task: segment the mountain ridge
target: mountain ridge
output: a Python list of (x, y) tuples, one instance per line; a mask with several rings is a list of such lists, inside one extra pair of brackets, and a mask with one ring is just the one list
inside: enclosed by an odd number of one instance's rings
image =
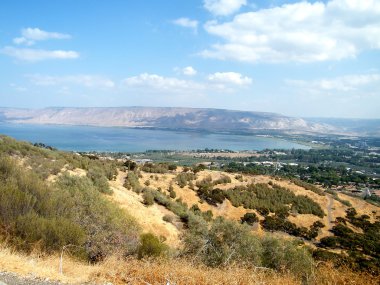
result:
[(223, 131), (234, 132), (238, 131), (251, 132), (263, 131), (267, 130), (288, 133), (312, 133), (316, 134), (329, 133), (340, 133), (339, 129), (326, 123), (310, 122), (304, 119), (285, 116), (280, 114), (267, 112), (243, 111), (222, 109), (204, 108), (168, 107), (144, 107), (135, 106), (131, 107), (51, 107), (39, 109), (0, 108), (0, 118), (3, 122), (31, 124), (87, 125), (92, 126), (110, 127), (153, 128), (194, 130), (217, 131)]

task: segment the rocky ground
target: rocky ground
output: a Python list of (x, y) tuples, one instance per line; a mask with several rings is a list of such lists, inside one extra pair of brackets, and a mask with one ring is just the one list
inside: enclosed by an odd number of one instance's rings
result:
[[(48, 279), (42, 279), (31, 275), (26, 277), (22, 277), (17, 275), (13, 273), (4, 272), (0, 272), (0, 285), (68, 285), (67, 283), (63, 283), (55, 281), (51, 281)], [(94, 285), (96, 284), (88, 283), (84, 283), (87, 285)], [(106, 285), (113, 285), (110, 283), (106, 283), (108, 284), (103, 284)]]

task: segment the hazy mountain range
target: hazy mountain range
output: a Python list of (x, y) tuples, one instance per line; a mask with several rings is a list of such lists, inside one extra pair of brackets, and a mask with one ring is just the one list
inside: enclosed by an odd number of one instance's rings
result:
[(92, 126), (115, 127), (129, 127), (194, 130), (235, 132), (259, 132), (270, 131), (288, 133), (313, 134), (339, 134), (362, 135), (380, 135), (380, 120), (309, 119), (289, 117), (275, 113), (240, 111), (219, 109), (182, 108), (160, 107), (116, 107), (94, 108), (55, 108), (34, 109), (0, 108), (0, 121), (12, 123), (35, 124), (87, 125)]

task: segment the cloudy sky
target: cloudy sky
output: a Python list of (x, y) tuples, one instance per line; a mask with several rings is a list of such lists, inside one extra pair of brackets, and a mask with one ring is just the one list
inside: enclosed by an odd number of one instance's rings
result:
[(169, 106), (225, 108), (230, 109), (275, 112), (291, 116), (316, 117), (380, 118), (380, 0), (341, 0), (319, 1), (269, 0), (151, 0), (128, 1), (122, 0), (36, 0), (32, 1), (1, 0), (0, 8), (0, 107), (99, 106)]

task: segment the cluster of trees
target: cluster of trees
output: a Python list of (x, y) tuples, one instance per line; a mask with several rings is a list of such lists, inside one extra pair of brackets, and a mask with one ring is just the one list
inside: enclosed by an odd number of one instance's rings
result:
[[(349, 208), (346, 212), (346, 218), (341, 218), (337, 219), (336, 224), (331, 230), (334, 236), (325, 237), (320, 240), (320, 246), (326, 248), (334, 249), (339, 248), (347, 251), (348, 255), (346, 259), (349, 265), (355, 268), (365, 269), (377, 274), (380, 274), (380, 221), (378, 216), (377, 221), (371, 223), (368, 215), (361, 215), (359, 216), (354, 208)], [(362, 230), (362, 232), (355, 231), (348, 225), (350, 224)]]
[(353, 165), (363, 167), (374, 168), (378, 168), (378, 163), (380, 163), (380, 159), (379, 156), (375, 156), (369, 155), (369, 151), (359, 150), (361, 151), (344, 148), (338, 148), (334, 147), (329, 149), (314, 149), (306, 150), (298, 149), (286, 150), (280, 151), (287, 154), (285, 155), (279, 155), (274, 152), (270, 153), (270, 158), (274, 160), (279, 160), (296, 161), (304, 163), (313, 164), (318, 164), (335, 163), (333, 164), (341, 163)]
[(287, 220), (285, 215), (277, 215), (271, 216), (266, 216), (265, 218), (261, 223), (264, 229), (271, 231), (280, 231), (285, 232), (291, 235), (303, 238), (309, 240), (315, 239), (318, 235), (320, 227), (321, 229), (325, 225), (319, 221), (314, 222), (312, 226), (308, 229), (304, 227), (298, 227), (293, 223)]
[(175, 179), (176, 183), (182, 188), (191, 183), (192, 183), (192, 181), (196, 179), (196, 175), (194, 173), (190, 172), (182, 172), (177, 175)]
[[(230, 200), (232, 204), (236, 207), (242, 206), (248, 209), (256, 209), (260, 211), (267, 212), (277, 213), (282, 211), (289, 212), (289, 211), (296, 212), (300, 214), (312, 214), (322, 218), (325, 215), (318, 203), (306, 196), (297, 196), (291, 191), (275, 184), (271, 187), (267, 184), (259, 183), (261, 184), (251, 184), (247, 186), (239, 186), (225, 191), (226, 198)], [(289, 209), (288, 205), (291, 205)]]
[(142, 167), (142, 171), (150, 173), (159, 173), (163, 174), (164, 173), (168, 173), (169, 171), (173, 171), (177, 169), (177, 167), (175, 164), (161, 163), (153, 163), (147, 162), (149, 163), (145, 163)]
[(317, 187), (316, 186), (301, 180), (296, 178), (291, 178), (290, 180), (296, 185), (302, 187), (307, 190), (311, 191), (321, 196), (325, 196), (324, 190), (321, 189)]
[(282, 272), (291, 272), (301, 278), (306, 280), (312, 276), (313, 272), (313, 260), (310, 253), (307, 248), (295, 242), (267, 236), (261, 238), (252, 234), (249, 226), (218, 217), (209, 226), (204, 222), (200, 221), (191, 225), (184, 238), (184, 254), (192, 256), (201, 262), (209, 266), (228, 266), (231, 264), (237, 264), (254, 267), (264, 267), (273, 269)]
[(353, 183), (357, 185), (361, 184), (374, 183), (370, 177), (366, 175), (347, 168), (343, 166), (313, 165), (304, 166), (300, 165), (295, 166), (293, 165), (284, 165), (279, 170), (274, 166), (266, 166), (250, 163), (245, 165), (240, 163), (230, 162), (223, 169), (228, 172), (240, 172), (248, 174), (261, 175), (275, 175), (288, 178), (298, 178), (303, 181), (313, 184), (317, 183), (321, 184), (325, 187), (328, 187), (342, 185), (346, 185), (349, 183)]

